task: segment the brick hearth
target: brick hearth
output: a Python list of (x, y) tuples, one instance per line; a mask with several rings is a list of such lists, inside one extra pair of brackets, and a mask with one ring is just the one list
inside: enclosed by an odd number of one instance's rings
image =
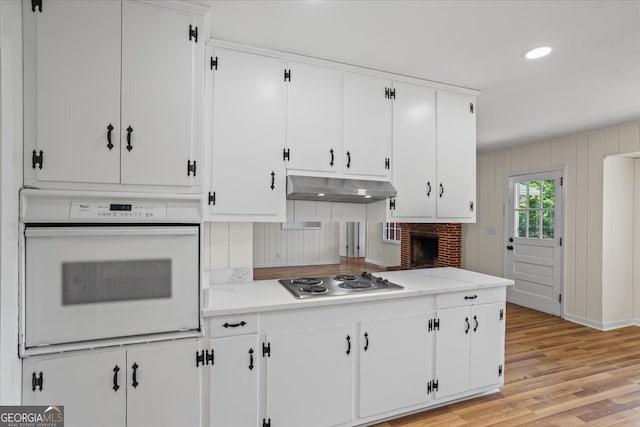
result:
[(401, 266), (404, 268), (413, 268), (412, 264), (412, 255), (411, 234), (432, 234), (438, 236), (438, 267), (461, 267), (462, 224), (442, 223), (438, 224), (432, 223), (402, 223), (398, 225), (401, 227)]

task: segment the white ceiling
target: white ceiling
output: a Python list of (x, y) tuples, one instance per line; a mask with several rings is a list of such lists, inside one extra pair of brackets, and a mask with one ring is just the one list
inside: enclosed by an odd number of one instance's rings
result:
[[(507, 146), (550, 139), (640, 118), (640, 1), (236, 1), (212, 0), (212, 33), (215, 38), (392, 72), (482, 90), (478, 100), (478, 148), (485, 151)], [(526, 61), (522, 56), (527, 49), (541, 45), (553, 46), (553, 52), (548, 57), (534, 61)]]

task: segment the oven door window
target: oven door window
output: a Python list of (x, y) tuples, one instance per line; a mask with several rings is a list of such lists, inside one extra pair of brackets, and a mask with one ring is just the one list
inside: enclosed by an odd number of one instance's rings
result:
[(27, 227), (25, 254), (25, 339), (27, 347), (188, 330), (199, 329), (199, 226), (150, 226), (62, 227)]

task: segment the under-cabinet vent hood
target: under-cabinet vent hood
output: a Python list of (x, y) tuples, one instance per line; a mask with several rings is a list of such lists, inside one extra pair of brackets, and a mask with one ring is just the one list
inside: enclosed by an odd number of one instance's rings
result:
[(322, 201), (333, 202), (362, 203), (369, 203), (395, 197), (397, 192), (390, 182), (384, 181), (376, 181), (305, 176), (289, 175), (287, 178), (287, 199), (292, 200)]

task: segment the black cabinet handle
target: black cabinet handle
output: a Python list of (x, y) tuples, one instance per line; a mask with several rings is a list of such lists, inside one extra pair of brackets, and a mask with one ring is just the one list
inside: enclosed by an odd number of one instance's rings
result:
[(113, 368), (114, 375), (113, 376), (113, 390), (116, 391), (121, 387), (118, 384), (118, 373), (120, 369), (117, 365)]
[(348, 159), (346, 167), (350, 169), (351, 157), (350, 151), (347, 151), (347, 157)]
[(466, 317), (465, 320), (466, 325), (465, 334), (468, 334), (470, 329), (470, 325), (468, 317)]
[(349, 335), (348, 334), (346, 338), (348, 347), (345, 354), (350, 355), (351, 351), (351, 339)]
[(430, 182), (427, 182), (427, 197), (431, 197), (430, 196), (432, 189)]
[(443, 198), (444, 188), (442, 183), (441, 182), (439, 186), (440, 188), (439, 197), (442, 198), (442, 196)]
[(368, 333), (365, 332), (364, 336), (365, 340), (365, 344), (364, 348), (363, 348), (365, 352), (368, 350), (369, 344)]
[(271, 187), (270, 185), (271, 190), (274, 190), (275, 188), (275, 173), (273, 170), (271, 173)]
[(111, 123), (107, 126), (108, 133), (107, 131), (107, 139), (108, 143), (107, 146), (109, 150), (113, 150), (112, 149), (114, 146), (111, 141), (111, 134), (114, 128)]
[(330, 161), (330, 166), (333, 167), (334, 165), (334, 150), (332, 149), (330, 149), (331, 160)]
[(464, 299), (467, 300), (474, 300), (478, 298), (478, 296), (474, 294), (473, 296), (465, 296)]
[(132, 366), (133, 373), (132, 374), (132, 385), (135, 389), (139, 384), (139, 383), (137, 380), (137, 370), (139, 366), (134, 361), (134, 363)]
[(127, 144), (126, 149), (130, 152), (132, 149), (133, 148), (131, 144), (131, 135), (133, 131), (133, 128), (130, 126), (128, 126), (127, 131)]
[(254, 351), (251, 347), (248, 353), (249, 353), (249, 370), (253, 370), (254, 366), (254, 356), (253, 358)]
[(241, 321), (241, 322), (233, 324), (231, 324), (227, 322), (225, 324), (221, 325), (226, 328), (230, 328), (242, 327), (246, 325), (247, 324), (245, 321)]
[(33, 372), (32, 375), (32, 391), (36, 392), (35, 391), (37, 387), (41, 392), (43, 388), (43, 374), (41, 371), (37, 377), (35, 372)]
[(514, 247), (513, 245), (509, 245), (505, 247), (508, 248), (506, 249), (511, 251), (515, 248)]
[(479, 326), (479, 321), (478, 323), (477, 317), (475, 314), (473, 319), (475, 323), (475, 325), (473, 331), (476, 332)]

